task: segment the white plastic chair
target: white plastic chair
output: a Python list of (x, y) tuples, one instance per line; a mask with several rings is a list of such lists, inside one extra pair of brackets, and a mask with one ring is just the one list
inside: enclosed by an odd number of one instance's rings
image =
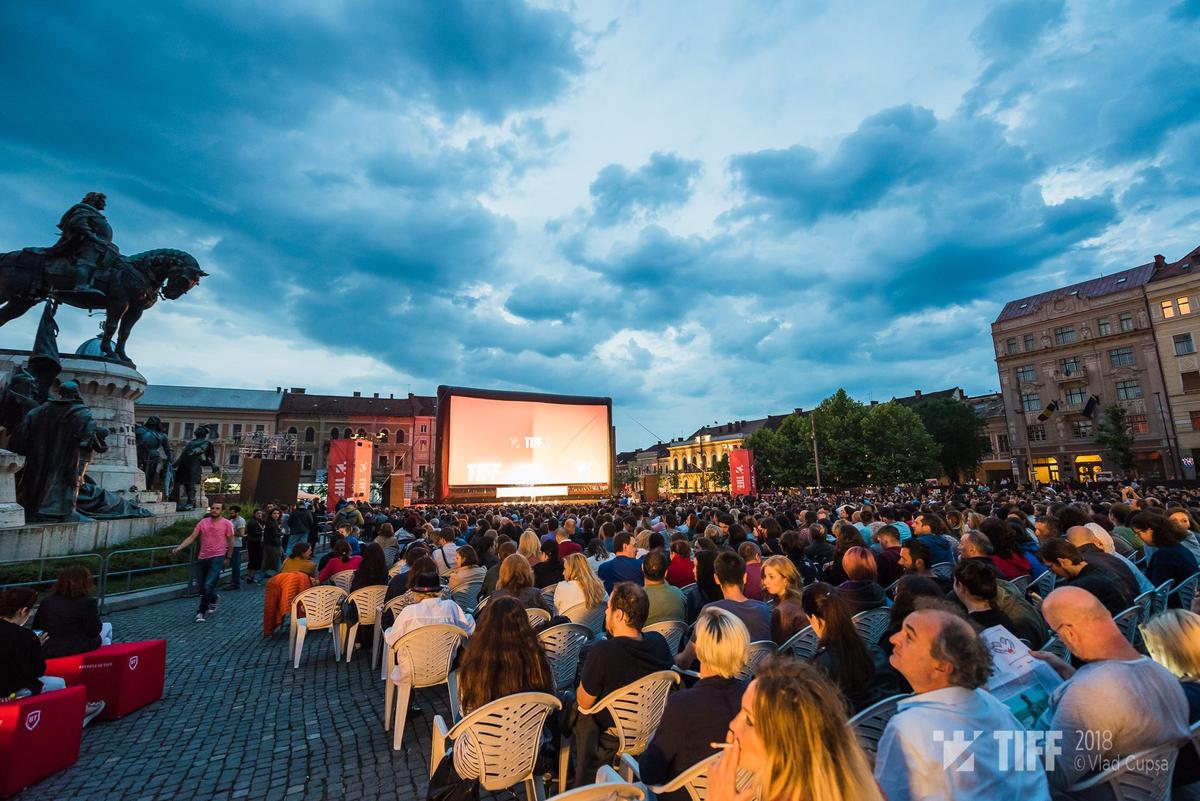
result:
[[(337, 615), (340, 603), (347, 598), (347, 593), (338, 587), (330, 586), (317, 586), (301, 592), (293, 600), (291, 608), (289, 635), (289, 658), (294, 662), (294, 669), (299, 667), (302, 650), (306, 634), (310, 631), (328, 629), (332, 635), (335, 661), (340, 660), (340, 643)], [(298, 609), (303, 606), (303, 615)]]
[(391, 566), (388, 571), (389, 578), (393, 578), (402, 571), (406, 564), (402, 559)]
[(398, 596), (376, 607), (376, 617), (377, 623), (375, 627), (372, 648), (372, 666), (380, 664), (380, 680), (386, 678), (386, 654), (380, 654), (384, 628), (383, 624), (385, 612), (391, 612), (393, 620), (402, 608), (403, 596)]
[(635, 784), (607, 782), (587, 785), (565, 792), (561, 792), (546, 801), (645, 801), (645, 791)]
[(880, 608), (863, 611), (853, 616), (852, 621), (861, 638), (868, 647), (876, 646), (887, 629), (890, 619), (890, 611), (885, 608)]
[(768, 640), (750, 642), (748, 647), (744, 664), (737, 675), (738, 679), (745, 681), (753, 677), (759, 665), (769, 656), (775, 653), (777, 649), (775, 642)]
[(382, 605), (387, 589), (386, 585), (373, 585), (358, 589), (348, 596), (347, 605), (352, 604), (357, 608), (357, 621), (350, 625), (342, 624), (347, 633), (345, 637), (346, 647), (346, 662), (350, 663), (354, 650), (354, 643), (359, 627), (363, 625), (369, 625), (379, 629), (378, 609)]
[(909, 694), (897, 694), (881, 700), (864, 709), (850, 719), (849, 723), (855, 735), (866, 754), (873, 767), (879, 742), (890, 719), (896, 714), (899, 702), (911, 696)]
[(483, 587), (484, 581), (483, 577), (475, 580), (469, 581), (459, 587), (451, 592), (451, 598), (464, 612), (469, 614), (473, 613), (478, 603), (478, 597)]
[(788, 639), (778, 650), (783, 653), (790, 653), (796, 658), (802, 660), (811, 660), (820, 649), (819, 638), (811, 626), (807, 626)]
[(591, 633), (587, 628), (577, 624), (567, 623), (553, 626), (541, 631), (537, 636), (549, 663), (551, 671), (555, 678), (556, 688), (560, 692), (574, 688), (582, 647), (591, 637)]
[(1124, 756), (1115, 766), (1072, 785), (1065, 791), (1073, 797), (1102, 786), (1106, 787), (1114, 798), (1120, 801), (1170, 801), (1172, 780), (1180, 749), (1187, 743), (1188, 739), (1179, 739), (1155, 748)]
[(1124, 610), (1114, 617), (1113, 621), (1126, 639), (1131, 645), (1135, 645), (1138, 637), (1138, 628), (1142, 615), (1142, 611), (1140, 607), (1135, 606)]
[(1026, 593), (1029, 587), (1032, 578), (1029, 574), (1025, 574), (1016, 577), (1008, 582), (1016, 591), (1018, 595), (1023, 597)]
[(938, 578), (943, 578), (943, 579), (951, 577), (954, 566), (952, 562), (940, 562), (932, 565), (930, 568), (932, 575)]
[[(393, 750), (400, 750), (410, 697), (413, 690), (443, 684), (447, 684), (451, 707), (457, 708), (457, 699), (450, 685), (451, 666), (457, 649), (467, 638), (466, 632), (456, 626), (445, 624), (433, 624), (420, 627), (402, 636), (388, 650), (384, 729), (388, 730), (392, 724), (393, 708), (395, 713), (395, 727), (393, 739)], [(392, 669), (403, 666), (398, 680), (392, 676)]]
[(342, 570), (332, 575), (330, 579), (333, 585), (343, 590), (344, 592), (349, 593), (353, 581), (355, 570)]
[(648, 625), (643, 628), (642, 632), (656, 632), (663, 636), (667, 642), (672, 654), (678, 654), (688, 627), (683, 621), (661, 621), (657, 623)]
[(604, 635), (604, 624), (607, 605), (603, 602), (589, 608), (584, 604), (577, 604), (559, 613), (567, 618), (573, 623), (577, 623), (586, 627), (597, 637)]
[(531, 627), (535, 628), (548, 622), (551, 618), (550, 613), (544, 609), (533, 607), (525, 610)]
[(1200, 573), (1196, 573), (1181, 582), (1170, 594), (1178, 596), (1180, 603), (1180, 608), (1190, 611), (1197, 593), (1197, 587), (1200, 582)]
[(555, 592), (559, 582), (555, 582), (541, 590), (541, 595), (547, 606), (550, 610), (554, 611), (556, 607), (554, 602)]
[(1140, 594), (1135, 598), (1133, 604), (1141, 609), (1143, 622), (1148, 621), (1151, 616), (1155, 594), (1155, 590), (1150, 590)]
[(1027, 593), (1035, 593), (1043, 599), (1054, 589), (1057, 578), (1053, 573), (1047, 570), (1036, 579), (1031, 582), (1027, 589)]
[(717, 752), (701, 760), (687, 769), (665, 784), (649, 786), (657, 798), (667, 793), (683, 790), (688, 794), (690, 801), (705, 801), (708, 787), (707, 775), (710, 769), (721, 756), (723, 752)]
[[(616, 758), (623, 754), (637, 755), (643, 752), (661, 720), (670, 690), (680, 681), (680, 675), (676, 671), (667, 670), (651, 673), (637, 681), (611, 692), (587, 710), (578, 709), (580, 715), (594, 715), (607, 709), (613, 720), (613, 726), (607, 731), (617, 738)], [(571, 742), (562, 743), (559, 755), (559, 792), (565, 790)]]
[(542, 801), (544, 793), (540, 777), (533, 776), (541, 741), (542, 730), (549, 714), (561, 709), (561, 702), (552, 695), (535, 692), (523, 692), (503, 697), (474, 710), (450, 729), (440, 714), (434, 717), (430, 775), (434, 775), (446, 752), (446, 741), (453, 742), (452, 756), (455, 772), (463, 779), (477, 779), (482, 790), (493, 793), (522, 783), (526, 789), (527, 801)]
[(1172, 591), (1174, 583), (1172, 579), (1168, 579), (1154, 589), (1155, 594), (1152, 602), (1150, 615), (1152, 617), (1162, 612), (1167, 608), (1168, 598)]

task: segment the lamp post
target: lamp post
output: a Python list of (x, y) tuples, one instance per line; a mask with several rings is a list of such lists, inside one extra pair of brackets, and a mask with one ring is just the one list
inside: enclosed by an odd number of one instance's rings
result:
[(1169, 472), (1166, 477), (1173, 479), (1177, 478), (1174, 453), (1171, 444), (1170, 431), (1168, 427), (1160, 392), (1156, 391), (1154, 393), (1163, 428), (1163, 435), (1168, 457), (1166, 463), (1170, 465)]
[(812, 441), (816, 481), (818, 494), (821, 494), (822, 486), (819, 462), (818, 442), (816, 428), (815, 410), (810, 414)]

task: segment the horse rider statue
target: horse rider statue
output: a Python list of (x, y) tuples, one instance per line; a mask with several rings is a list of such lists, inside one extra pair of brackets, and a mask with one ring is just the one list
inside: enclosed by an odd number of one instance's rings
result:
[(72, 206), (62, 217), (58, 225), (61, 232), (58, 242), (49, 249), (52, 254), (65, 257), (71, 266), (75, 279), (74, 293), (102, 295), (93, 285), (95, 273), (117, 249), (113, 242), (113, 233), (111, 227), (103, 213), (106, 205), (106, 195), (98, 192), (90, 192), (78, 203)]

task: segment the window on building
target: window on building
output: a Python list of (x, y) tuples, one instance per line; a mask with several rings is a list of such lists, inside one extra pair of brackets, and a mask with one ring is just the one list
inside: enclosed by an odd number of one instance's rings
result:
[(239, 437), (242, 433), (243, 425), (239, 423), (233, 423), (231, 426), (231, 433), (234, 438)]
[(1190, 416), (1191, 426), (1193, 431), (1200, 431), (1200, 410), (1195, 410), (1190, 412)]
[(294, 437), (298, 435), (298, 430), (295, 426), (287, 428), (287, 434)]
[(1036, 373), (1035, 368), (1031, 365), (1027, 365), (1018, 368), (1016, 372), (1016, 378), (1019, 383), (1033, 383), (1036, 379)]
[(381, 454), (379, 457), (379, 465), (380, 469), (385, 469), (385, 470), (390, 468), (390, 460), (388, 454)]
[(1120, 330), (1123, 332), (1128, 332), (1134, 330), (1133, 314), (1126, 313), (1119, 316)]
[(330, 440), (336, 440), (340, 438), (339, 428), (335, 427), (330, 430)]
[(1047, 440), (1046, 429), (1045, 424), (1036, 424), (1034, 425), (1029, 425), (1027, 430), (1028, 434), (1028, 438), (1030, 442), (1038, 442)]
[(1005, 339), (1005, 353), (1008, 355), (1012, 355), (1018, 353), (1018, 340), (1014, 337)]
[(1072, 434), (1075, 439), (1087, 439), (1093, 437), (1093, 424), (1091, 420), (1076, 420), (1072, 422)]
[(1185, 315), (1190, 314), (1190, 302), (1189, 298), (1185, 296), (1176, 299), (1176, 304), (1180, 315)]
[(404, 459), (403, 455), (397, 455), (395, 458), (395, 466), (397, 470), (403, 469), (404, 463)]
[(388, 443), (390, 435), (389, 429), (384, 428), (379, 431), (377, 435), (377, 441), (380, 443)]
[(1076, 333), (1073, 326), (1065, 326), (1054, 329), (1055, 344), (1059, 346), (1070, 344), (1076, 342)]
[(418, 476), (423, 477), (426, 475), (427, 465), (418, 465)]
[(1200, 372), (1195, 371), (1181, 372), (1182, 386), (1184, 392), (1200, 392)]
[(240, 461), (240, 453), (236, 450), (234, 450), (229, 453), (228, 464), (231, 466), (235, 466), (239, 465)]
[(1116, 367), (1126, 365), (1134, 365), (1135, 361), (1132, 347), (1116, 348), (1109, 351), (1110, 363), (1112, 367)]
[(421, 426), (420, 424), (420, 433), (427, 433), (427, 426), (426, 424), (422, 424)]
[(1025, 393), (1021, 395), (1023, 410), (1029, 412), (1040, 411), (1042, 407), (1039, 395), (1035, 393)]
[(265, 424), (255, 424), (255, 433), (261, 433), (265, 432)]
[(1179, 356), (1191, 354), (1195, 353), (1195, 349), (1191, 333), (1173, 335), (1173, 340), (1175, 355)]
[(343, 432), (343, 439), (354, 439), (354, 432), (350, 427), (346, 427)]
[(1111, 324), (1109, 318), (1102, 318), (1097, 320), (1097, 331), (1099, 336), (1108, 336), (1111, 332)]
[(306, 428), (304, 437), (304, 441), (310, 443), (315, 441), (315, 429), (311, 426)]
[(998, 453), (1005, 453), (1010, 450), (1009, 443), (1009, 439), (1007, 434), (997, 434), (996, 439), (996, 448)]
[(419, 445), (419, 450), (424, 451), (427, 449), (427, 441), (422, 440)]
[(1081, 387), (1069, 388), (1066, 393), (1066, 402), (1068, 406), (1082, 406), (1085, 401), (1085, 390)]
[(1149, 432), (1149, 428), (1147, 415), (1143, 414), (1126, 415), (1126, 425), (1131, 434), (1144, 434)]
[(304, 454), (302, 457), (302, 470), (307, 471), (311, 470), (313, 466), (313, 454)]
[(1169, 319), (1175, 316), (1176, 312), (1173, 300), (1163, 300), (1160, 305), (1163, 317)]
[(1135, 380), (1127, 380), (1117, 382), (1117, 396), (1119, 400), (1128, 400), (1139, 399), (1143, 397), (1139, 382)]
[(395, 442), (398, 444), (403, 444), (406, 439), (405, 431), (402, 429), (398, 429), (395, 435)]
[(1072, 357), (1059, 360), (1059, 368), (1061, 373), (1066, 376), (1080, 375), (1083, 372), (1082, 365), (1078, 357)]
[(365, 429), (360, 427), (357, 431), (357, 437), (361, 439), (365, 439), (367, 437), (367, 433)]
[(1030, 334), (1026, 334), (1023, 338), (1024, 351), (1029, 352), (1035, 350), (1036, 342), (1034, 335)]
[(196, 424), (188, 422), (190, 423), (185, 423), (184, 428), (183, 438), (189, 440), (193, 438), (195, 425)]

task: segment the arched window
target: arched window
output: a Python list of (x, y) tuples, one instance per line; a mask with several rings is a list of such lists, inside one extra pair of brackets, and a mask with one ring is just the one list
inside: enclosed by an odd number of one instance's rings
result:
[(287, 434), (291, 436), (297, 436), (298, 432), (297, 428), (293, 426), (288, 428)]
[(339, 428), (335, 427), (330, 430), (330, 440), (336, 440), (340, 438)]
[(396, 436), (395, 440), (397, 444), (403, 444), (405, 441), (405, 431), (402, 429), (397, 429)]
[(305, 442), (310, 442), (310, 443), (315, 441), (315, 429), (311, 426), (306, 428), (304, 439)]
[(350, 427), (346, 427), (343, 434), (343, 438), (348, 439), (352, 439), (354, 436), (354, 432)]
[(673, 470), (677, 472), (678, 472), (679, 468), (679, 461), (677, 457), (673, 460)]
[(384, 428), (379, 431), (377, 435), (377, 441), (380, 443), (388, 443), (389, 439), (389, 433), (388, 429)]
[(707, 454), (701, 454), (701, 460), (700, 464), (701, 468), (707, 468)]
[(357, 431), (357, 437), (361, 439), (365, 439), (367, 437), (367, 433), (365, 429), (360, 427)]

